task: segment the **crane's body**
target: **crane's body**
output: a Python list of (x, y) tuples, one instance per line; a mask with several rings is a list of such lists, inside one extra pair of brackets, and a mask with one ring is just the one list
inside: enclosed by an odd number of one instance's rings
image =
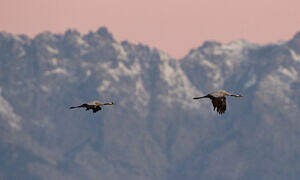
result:
[(226, 109), (226, 96), (240, 97), (244, 97), (242, 95), (238, 94), (237, 95), (231, 94), (223, 90), (219, 90), (206, 95), (206, 96), (192, 98), (194, 99), (198, 99), (207, 98), (211, 99), (213, 106), (214, 109), (212, 110), (217, 110), (218, 113), (221, 114), (225, 113)]
[(114, 103), (112, 102), (106, 103), (102, 103), (98, 101), (90, 101), (92, 102), (85, 103), (79, 106), (70, 107), (70, 109), (79, 108), (86, 108), (86, 112), (87, 111), (91, 109), (93, 110), (93, 113), (95, 113), (100, 110), (102, 110), (101, 106), (110, 105), (114, 105)]

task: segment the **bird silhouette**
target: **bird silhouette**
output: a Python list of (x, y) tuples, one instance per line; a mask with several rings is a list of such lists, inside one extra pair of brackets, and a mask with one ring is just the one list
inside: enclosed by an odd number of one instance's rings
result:
[(86, 112), (87, 111), (91, 109), (93, 110), (93, 113), (95, 113), (100, 110), (102, 110), (101, 106), (110, 105), (115, 105), (115, 103), (111, 102), (106, 103), (102, 103), (98, 101), (94, 101), (86, 103), (85, 103), (79, 106), (74, 106), (69, 108), (69, 109), (80, 108), (86, 108)]
[(231, 94), (223, 90), (218, 90), (220, 91), (216, 91), (201, 97), (195, 97), (192, 99), (197, 99), (208, 98), (210, 99), (213, 105), (214, 111), (217, 110), (217, 111), (220, 115), (224, 113), (225, 113), (226, 109), (226, 96), (240, 97), (244, 97), (242, 95), (238, 94)]

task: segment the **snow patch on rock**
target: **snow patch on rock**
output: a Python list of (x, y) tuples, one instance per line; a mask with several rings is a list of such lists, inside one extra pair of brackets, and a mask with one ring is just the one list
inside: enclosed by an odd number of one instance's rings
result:
[(281, 66), (280, 66), (278, 70), (278, 72), (282, 73), (284, 75), (290, 79), (290, 80), (295, 81), (298, 79), (298, 72), (294, 69), (296, 68), (292, 67), (289, 69), (285, 68)]
[(9, 102), (7, 102), (1, 95), (2, 89), (0, 86), (0, 116), (5, 120), (6, 120), (11, 127), (16, 130), (20, 130), (21, 128), (20, 122), (21, 118), (20, 116), (15, 113), (14, 114), (14, 110), (12, 106), (10, 106)]
[(128, 76), (132, 78), (140, 73), (141, 69), (140, 64), (137, 62), (134, 63), (131, 67), (127, 67), (123, 62), (119, 61), (117, 66), (116, 68), (112, 68), (110, 67), (111, 63), (105, 63), (100, 65), (101, 69), (107, 72), (112, 76), (114, 80), (118, 82), (120, 78), (118, 77), (124, 76)]
[(150, 99), (150, 95), (149, 94), (146, 90), (140, 77), (139, 77), (137, 81), (136, 80), (135, 89), (136, 89), (134, 93), (135, 102), (134, 105), (134, 109), (135, 109), (144, 117), (146, 117), (148, 113), (147, 109), (144, 107), (147, 107), (148, 104)]
[[(179, 103), (176, 101), (180, 100), (183, 107), (188, 108), (199, 108), (198, 104), (192, 103), (190, 103), (190, 102), (192, 98), (191, 97), (201, 93), (194, 87), (180, 67), (179, 62), (174, 60), (169, 60), (165, 59), (159, 68), (160, 68), (162, 79), (166, 81), (168, 85), (167, 86), (168, 95), (163, 97), (161, 97), (165, 102), (171, 106), (172, 104), (177, 103)], [(165, 58), (167, 57), (162, 57)]]
[(86, 75), (87, 77), (91, 76), (92, 72), (91, 74), (91, 70), (87, 69), (89, 70), (86, 70)]
[(50, 92), (50, 89), (44, 85), (41, 85), (40, 87), (42, 91), (46, 92)]
[(127, 60), (128, 58), (127, 59), (127, 54), (123, 47), (120, 43), (113, 43), (112, 45), (114, 48), (118, 53), (118, 59)]
[(53, 58), (52, 57), (51, 62), (53, 66), (57, 66), (58, 65), (58, 61), (57, 58)]
[(245, 89), (250, 87), (254, 85), (257, 81), (257, 79), (256, 75), (253, 75), (250, 80), (247, 81), (244, 86)]
[(290, 99), (289, 94), (291, 94), (291, 87), (290, 85), (298, 80), (298, 73), (293, 67), (287, 68), (280, 66), (278, 69), (267, 76), (261, 81), (259, 85), (259, 89), (256, 94), (259, 98), (260, 98), (267, 104), (271, 106), (275, 106), (278, 107), (277, 104), (282, 104), (281, 109), (281, 110), (285, 110), (293, 108), (297, 108), (295, 104), (293, 103), (293, 99)]
[(68, 73), (66, 69), (62, 68), (55, 68), (57, 69), (50, 70), (45, 72), (45, 74), (46, 76), (54, 74), (57, 74), (68, 75)]
[(294, 50), (290, 49), (289, 50), (294, 61), (299, 62), (300, 62), (300, 55), (296, 54), (296, 52)]
[(101, 86), (99, 86), (97, 90), (99, 93), (103, 92), (109, 88), (111, 83), (110, 81), (104, 80), (103, 79)]
[(46, 48), (46, 50), (50, 53), (55, 55), (59, 54), (59, 51), (57, 49), (50, 47), (52, 46), (47, 45)]

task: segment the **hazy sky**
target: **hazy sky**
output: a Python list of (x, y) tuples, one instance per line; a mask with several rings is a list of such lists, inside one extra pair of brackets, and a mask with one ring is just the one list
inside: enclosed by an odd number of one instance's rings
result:
[(106, 26), (117, 40), (128, 40), (135, 43), (140, 42), (161, 49), (165, 51), (174, 57), (180, 57), (184, 55), (192, 48), (201, 45), (203, 41), (213, 39), (222, 42), (227, 42), (242, 38), (253, 42), (264, 43), (290, 39), (298, 31), (300, 31), (300, 0), (0, 0), (0, 31), (5, 31), (15, 33), (24, 33), (32, 36), (45, 30), (61, 33), (68, 28), (75, 28), (81, 32), (85, 33), (91, 30), (95, 31), (101, 26)]

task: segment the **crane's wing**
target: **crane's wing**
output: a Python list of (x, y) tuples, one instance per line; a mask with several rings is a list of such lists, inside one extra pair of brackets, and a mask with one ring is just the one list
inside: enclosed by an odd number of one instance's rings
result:
[(222, 98), (216, 98), (212, 99), (212, 103), (214, 108), (213, 110), (218, 110), (216, 111), (220, 114), (223, 114), (226, 110), (226, 98), (224, 97), (220, 97)]
[(95, 106), (92, 108), (93, 112), (94, 113), (95, 113), (100, 110), (101, 110), (103, 109), (99, 106)]

